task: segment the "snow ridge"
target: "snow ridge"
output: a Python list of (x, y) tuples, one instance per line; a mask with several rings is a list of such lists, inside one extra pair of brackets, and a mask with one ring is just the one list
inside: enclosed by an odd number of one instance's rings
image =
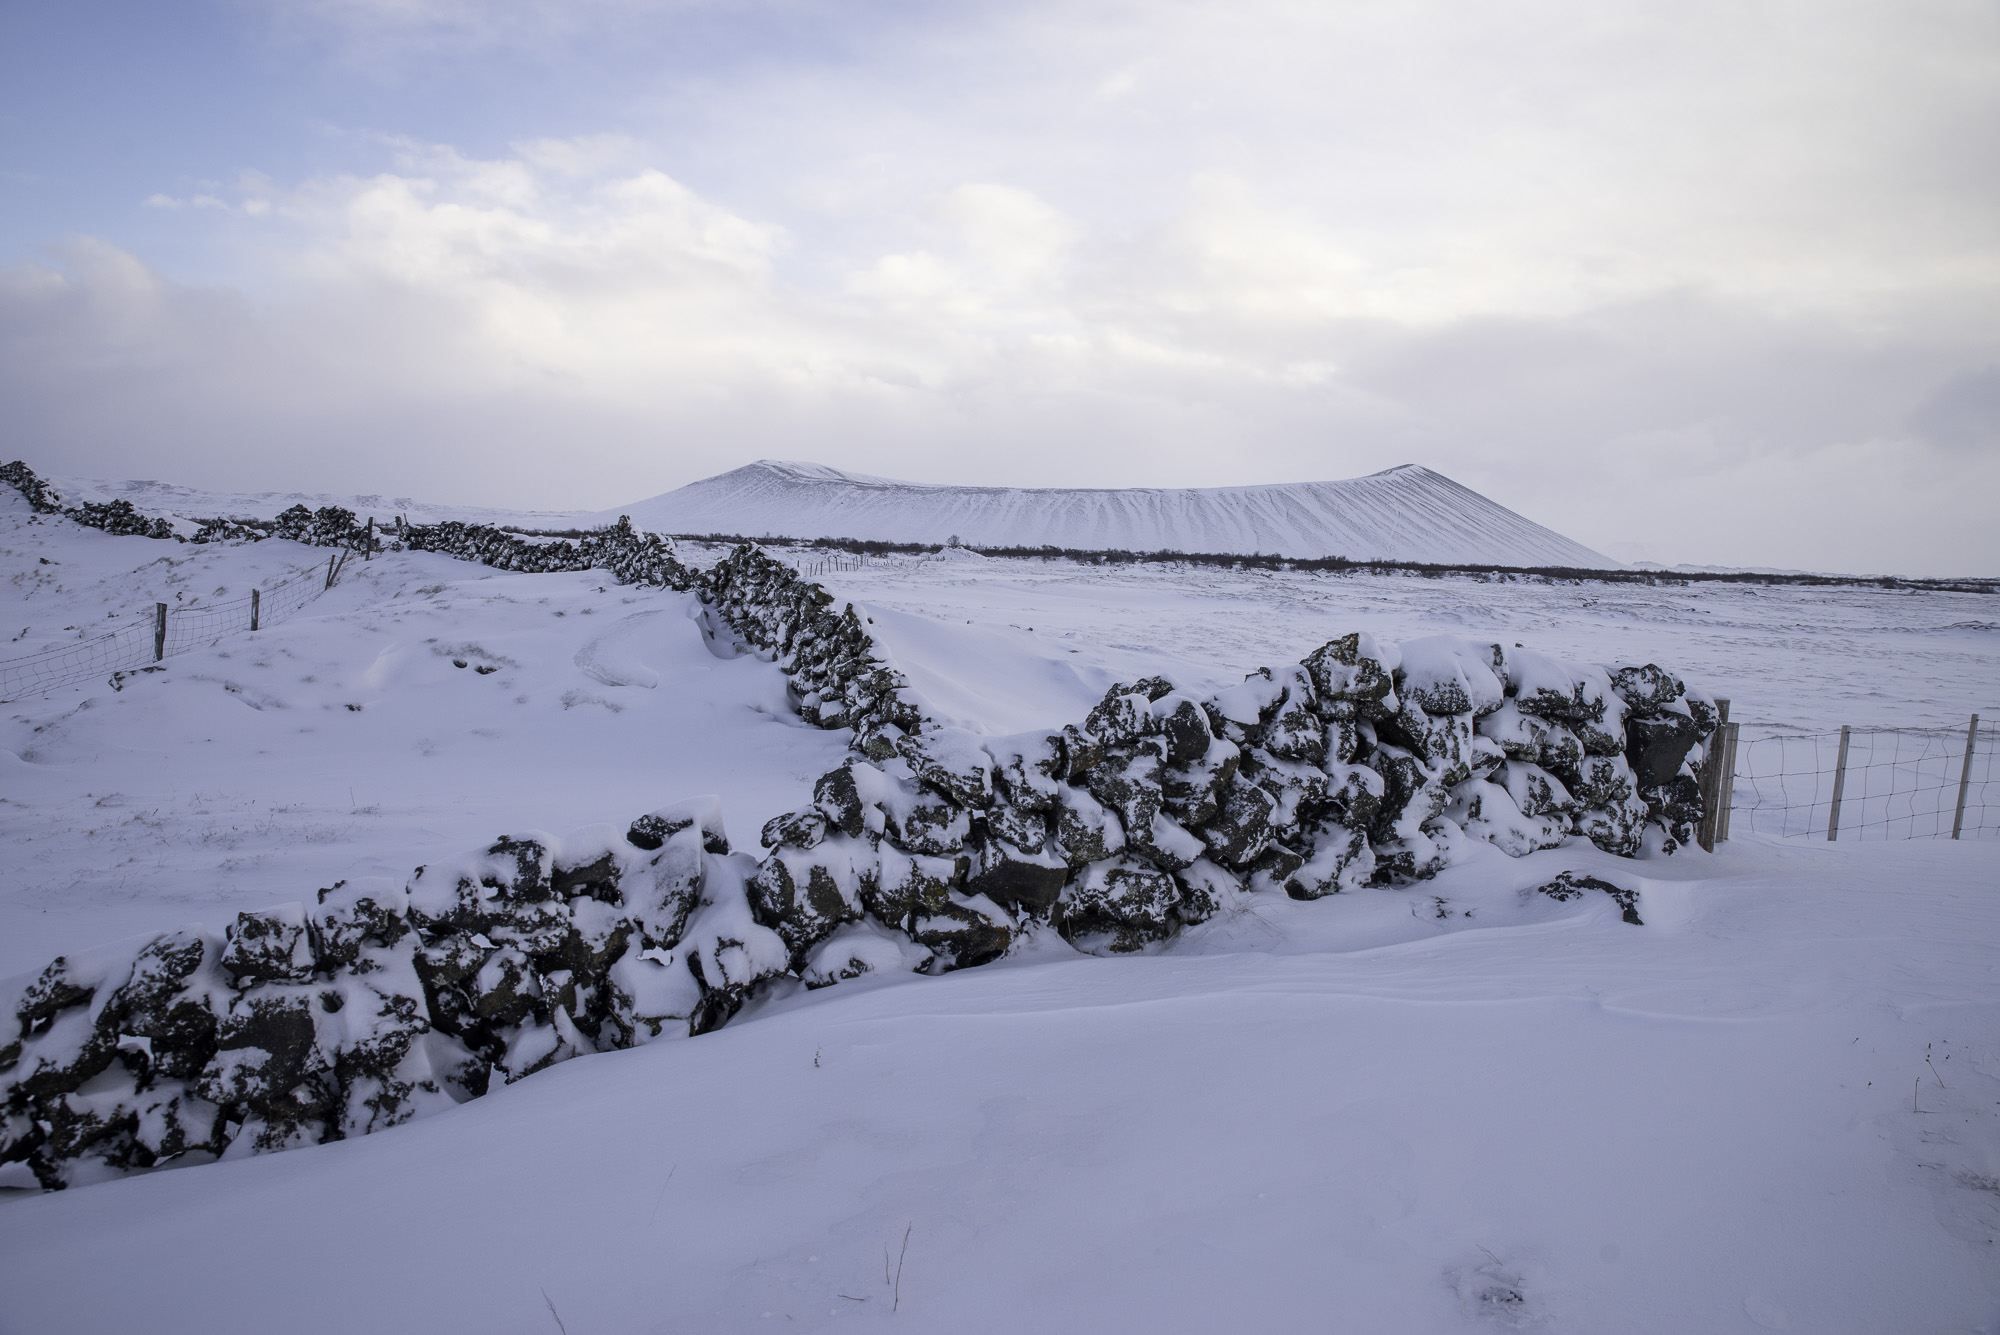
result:
[(1053, 546), (1086, 550), (1168, 550), (1490, 565), (1618, 568), (1619, 562), (1538, 524), (1428, 468), (1407, 464), (1355, 479), (1237, 487), (1084, 489), (983, 487), (914, 483), (848, 472), (815, 463), (763, 460), (603, 514), (606, 522), (627, 513), (641, 529), (678, 534), (714, 533), (941, 543), (954, 536), (972, 546)]

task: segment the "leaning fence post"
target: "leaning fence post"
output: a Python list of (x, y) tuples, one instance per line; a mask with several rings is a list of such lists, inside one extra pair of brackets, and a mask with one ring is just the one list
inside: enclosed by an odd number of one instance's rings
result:
[(250, 621), (249, 631), (255, 632), (259, 629), (260, 615), (260, 590), (254, 588), (251, 592)]
[(155, 662), (163, 661), (165, 648), (167, 605), (163, 601), (155, 604), (154, 633)]
[(330, 556), (324, 585), (324, 589), (331, 589), (334, 578), (336, 556)]
[(1827, 835), (1828, 841), (1836, 841), (1850, 741), (1850, 727), (1844, 724), (1841, 729)]
[(1960, 838), (1967, 799), (1979, 716), (1975, 713), (1971, 717), (1968, 728), (1951, 837), (1955, 840)]

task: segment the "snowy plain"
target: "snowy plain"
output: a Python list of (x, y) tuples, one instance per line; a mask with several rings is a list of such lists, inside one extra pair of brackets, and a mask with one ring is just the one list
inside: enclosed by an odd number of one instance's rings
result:
[[(880, 976), (769, 997), (714, 1034), (572, 1061), (445, 1114), (364, 1139), (39, 1196), (0, 1192), (0, 1331), (716, 1331), (887, 1327), (942, 1331), (2000, 1331), (2000, 844), (1832, 845), (1757, 838), (1631, 863), (1574, 844), (1517, 861), (1478, 846), (1434, 882), (1312, 901), (1252, 896), (1155, 954), (1095, 960), (1049, 936), (994, 965), (937, 978)], [(397, 874), (512, 831), (618, 821), (694, 793), (719, 793), (739, 847), (843, 754), (845, 735), (802, 727), (774, 667), (706, 636), (688, 597), (577, 575), (514, 576), (424, 553), (361, 562), (294, 619), (130, 679), (0, 705), (0, 974), (36, 968), (58, 952), (310, 895), (344, 875)], [(1444, 629), (1587, 659), (1658, 659), (1754, 719), (1791, 724), (1946, 722), (2000, 702), (2000, 606), (1990, 597), (1855, 590), (1579, 586), (993, 561), (958, 553), (827, 575), (941, 714), (995, 733), (1076, 718), (1113, 681), (1160, 670), (1199, 690), (1359, 628), (1393, 640)], [(0, 491), (0, 615), (32, 643), (176, 596), (221, 598), (324, 558), (284, 542), (192, 549), (38, 520)], [(1639, 886), (1642, 928), (1604, 898), (1557, 903), (1531, 890), (1570, 867)]]
[[(1063, 560), (1003, 559), (950, 550), (933, 557), (886, 557), (817, 577), (837, 594), (873, 611), (892, 657), (942, 706), (960, 699), (970, 725), (999, 707), (1022, 729), (1083, 713), (1114, 677), (1159, 672), (1196, 691), (1231, 685), (1259, 666), (1295, 661), (1318, 645), (1358, 627), (1392, 641), (1442, 633), (1499, 640), (1586, 662), (1657, 661), (1731, 703), (1736, 721), (1786, 728), (1960, 726), (1973, 711), (2000, 705), (2000, 596), (1835, 586), (1729, 584), (1645, 585), (1360, 572), (1299, 572), (1156, 563), (1093, 565)], [(1046, 663), (1071, 665), (1077, 685), (1063, 692), (1067, 680)], [(981, 645), (972, 655), (957, 652), (960, 639)], [(811, 563), (822, 554), (797, 551), (793, 559)], [(1030, 680), (1049, 681), (1047, 697)]]

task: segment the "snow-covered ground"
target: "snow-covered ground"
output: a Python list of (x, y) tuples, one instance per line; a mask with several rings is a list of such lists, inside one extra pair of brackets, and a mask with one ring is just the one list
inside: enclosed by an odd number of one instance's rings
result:
[[(1479, 846), (1432, 884), (1300, 902), (1257, 896), (1150, 956), (1094, 960), (1046, 936), (999, 964), (940, 977), (885, 976), (767, 998), (714, 1034), (572, 1061), (442, 1115), (362, 1139), (41, 1196), (0, 1194), (0, 1331), (722, 1331), (886, 1325), (938, 1331), (2000, 1331), (2000, 845), (1936, 842), (1857, 846), (1751, 839), (1636, 864), (1573, 845), (1516, 861)], [(38, 967), (57, 951), (290, 899), (354, 874), (398, 874), (514, 830), (618, 821), (694, 793), (719, 793), (739, 846), (839, 759), (845, 736), (799, 726), (774, 666), (710, 645), (686, 597), (581, 575), (509, 576), (428, 553), (361, 562), (296, 618), (129, 680), (0, 705), (0, 974)], [(1572, 586), (986, 561), (960, 554), (829, 575), (939, 712), (993, 732), (1076, 718), (1112, 680), (1164, 669), (1191, 687), (1219, 685), (1357, 627), (1393, 640), (1437, 630), (1504, 638), (1567, 657), (1657, 659), (1756, 719), (1799, 724), (1953, 722), (1994, 700), (2000, 611), (1989, 597), (1848, 590)], [(36, 522), (0, 490), (1, 624), (56, 632), (181, 595), (220, 598), (324, 557), (280, 542), (201, 549)], [(1572, 866), (1640, 885), (1640, 928), (1603, 897), (1557, 903), (1531, 889)]]
[[(397, 553), (349, 563), (339, 583), (287, 622), (167, 661), (113, 691), (102, 681), (0, 706), (0, 845), (9, 849), (0, 894), (0, 976), (40, 966), (61, 950), (195, 921), (221, 924), (241, 909), (300, 899), (340, 878), (408, 874), (416, 865), (526, 828), (558, 830), (631, 817), (692, 794), (716, 793), (751, 846), (763, 820), (793, 806), (845, 752), (844, 736), (809, 728), (792, 712), (777, 668), (751, 657), (719, 659), (691, 619), (689, 595), (612, 584), (601, 572), (515, 576), (429, 553)], [(0, 625), (54, 630), (146, 614), (154, 601), (198, 594), (219, 601), (324, 559), (324, 552), (284, 541), (204, 547), (106, 535), (59, 519), (32, 520), (12, 489), (0, 489), (0, 556), (16, 573), (0, 590)]]
[(602, 513), (601, 523), (628, 513), (639, 527), (666, 533), (840, 538), (940, 544), (955, 536), (973, 546), (1283, 554), (1288, 556), (1610, 569), (1618, 563), (1429, 469), (1409, 464), (1357, 479), (1244, 487), (1079, 489), (983, 487), (914, 483), (850, 473), (818, 464), (765, 460)]
[[(1815, 729), (1840, 726), (1963, 726), (1969, 713), (2000, 707), (2000, 596), (1865, 587), (1709, 584), (1674, 587), (1358, 573), (1278, 572), (1162, 564), (1088, 565), (1062, 560), (984, 558), (962, 550), (932, 558), (890, 557), (819, 577), (829, 588), (878, 612), (876, 629), (899, 665), (943, 705), (976, 716), (975, 696), (1006, 710), (1002, 731), (1078, 715), (1099, 697), (1108, 679), (1161, 671), (1194, 690), (1233, 684), (1258, 666), (1294, 661), (1326, 640), (1359, 628), (1393, 641), (1438, 633), (1498, 639), (1581, 661), (1656, 661), (1732, 702), (1732, 719), (1753, 724)], [(955, 627), (979, 651), (960, 655), (938, 627)], [(1069, 663), (1075, 684), (1044, 666)]]

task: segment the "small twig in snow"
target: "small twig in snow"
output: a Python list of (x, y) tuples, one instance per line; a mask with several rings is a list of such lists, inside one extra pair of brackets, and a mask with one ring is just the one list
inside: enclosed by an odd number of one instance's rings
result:
[(899, 1310), (900, 1298), (900, 1279), (907, 1250), (908, 1241), (913, 1227), (913, 1223), (906, 1227), (906, 1231), (902, 1246), (901, 1254), (899, 1254), (894, 1282), (894, 1300), (892, 1304), (892, 1312)]
[(677, 1163), (670, 1168), (668, 1177), (661, 1187), (653, 1212), (649, 1217), (649, 1224), (654, 1221), (664, 1197), (665, 1192), (674, 1174), (677, 1170)]
[(546, 1303), (562, 1335), (567, 1335), (566, 1326), (563, 1322), (552, 1301), (544, 1288), (542, 1292)]

